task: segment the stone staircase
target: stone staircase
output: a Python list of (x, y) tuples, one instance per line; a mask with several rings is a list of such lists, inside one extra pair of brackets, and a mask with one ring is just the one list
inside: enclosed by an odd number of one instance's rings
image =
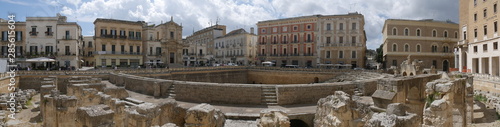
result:
[(265, 86), (265, 85), (261, 87), (262, 91), (262, 103), (268, 105), (278, 105), (277, 98), (276, 87), (274, 86)]
[(136, 106), (145, 102), (140, 100), (135, 99), (128, 97), (130, 98), (126, 98), (122, 101), (125, 101), (125, 104), (128, 106)]
[(175, 85), (173, 84), (167, 89), (169, 96), (168, 94), (168, 98), (173, 98), (171, 99), (175, 98), (176, 94), (175, 93)]

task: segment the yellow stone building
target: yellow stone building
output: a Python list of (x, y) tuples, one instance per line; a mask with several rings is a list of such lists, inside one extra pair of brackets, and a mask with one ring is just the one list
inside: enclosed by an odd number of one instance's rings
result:
[(209, 63), (213, 64), (215, 61), (214, 54), (215, 56), (215, 47), (214, 40), (218, 37), (226, 35), (226, 26), (217, 24), (203, 29), (195, 32), (191, 35), (187, 37), (184, 41), (185, 44), (189, 45), (189, 46), (184, 53), (184, 57), (183, 61), (185, 66), (203, 66)]
[(142, 56), (143, 48), (143, 36), (142, 32), (143, 30), (143, 26), (148, 25), (143, 21), (128, 21), (113, 19), (105, 19), (99, 18), (94, 21), (95, 31), (95, 40), (96, 52), (94, 53), (95, 65), (97, 67), (112, 67), (116, 66), (121, 67), (134, 67), (134, 68), (143, 64), (143, 54)]
[(412, 60), (415, 59), (423, 61), (422, 68), (431, 68), (432, 65), (438, 70), (445, 71), (449, 71), (449, 68), (455, 68), (454, 61), (455, 63), (453, 51), (456, 47), (456, 43), (458, 40), (458, 24), (448, 21), (438, 21), (430, 19), (426, 20), (414, 20), (392, 19), (386, 20), (382, 31), (383, 35), (383, 50), (384, 64), (386, 68), (393, 67), (391, 66), (399, 67), (402, 62), (410, 55)]
[(183, 61), (182, 57), (183, 49), (188, 46), (182, 43), (182, 26), (174, 22), (172, 17), (171, 21), (157, 25), (150, 25), (143, 28), (145, 38), (143, 42), (145, 54), (144, 52), (144, 65), (150, 65), (160, 67), (168, 66), (172, 66), (173, 64), (182, 65)]

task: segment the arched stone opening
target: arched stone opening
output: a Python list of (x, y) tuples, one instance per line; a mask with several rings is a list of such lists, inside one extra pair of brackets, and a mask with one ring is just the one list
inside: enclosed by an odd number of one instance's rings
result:
[(319, 83), (319, 78), (317, 77), (314, 78), (314, 83)]
[(415, 74), (411, 73), (410, 72), (410, 76), (413, 76)]
[(407, 73), (405, 72), (403, 72), (403, 76), (407, 76)]
[(308, 124), (303, 121), (299, 119), (293, 119), (291, 120), (290, 121), (290, 127), (309, 127)]

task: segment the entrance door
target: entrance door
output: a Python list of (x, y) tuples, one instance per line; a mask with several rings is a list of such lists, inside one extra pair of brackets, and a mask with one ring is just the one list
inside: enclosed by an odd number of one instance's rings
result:
[(170, 53), (170, 59), (169, 63), (175, 63), (175, 53)]
[(448, 72), (449, 70), (449, 64), (448, 60), (444, 60), (443, 63), (443, 71)]

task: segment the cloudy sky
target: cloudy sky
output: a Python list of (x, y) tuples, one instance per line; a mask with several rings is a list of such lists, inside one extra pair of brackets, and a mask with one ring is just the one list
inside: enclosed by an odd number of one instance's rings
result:
[(6, 19), (8, 14), (15, 14), (18, 21), (25, 21), (25, 17), (48, 16), (55, 16), (57, 12), (67, 16), (69, 21), (78, 22), (82, 27), (84, 35), (93, 35), (93, 21), (97, 18), (110, 18), (136, 21), (140, 20), (145, 21), (151, 24), (158, 24), (162, 22), (169, 21), (172, 15), (175, 22), (183, 24), (183, 36), (189, 36), (194, 30), (196, 31), (215, 23), (217, 18), (219, 18), (219, 24), (223, 24), (227, 26), (228, 32), (238, 28), (245, 28), (248, 32), (250, 27), (256, 27), (255, 24), (259, 21), (308, 15), (321, 14), (325, 15), (344, 14), (351, 12), (359, 12), (365, 16), (365, 30), (367, 34), (367, 47), (370, 49), (376, 49), (382, 42), (381, 29), (386, 19), (425, 19), (450, 20), (458, 23), (458, 0), (0, 0), (0, 18)]

